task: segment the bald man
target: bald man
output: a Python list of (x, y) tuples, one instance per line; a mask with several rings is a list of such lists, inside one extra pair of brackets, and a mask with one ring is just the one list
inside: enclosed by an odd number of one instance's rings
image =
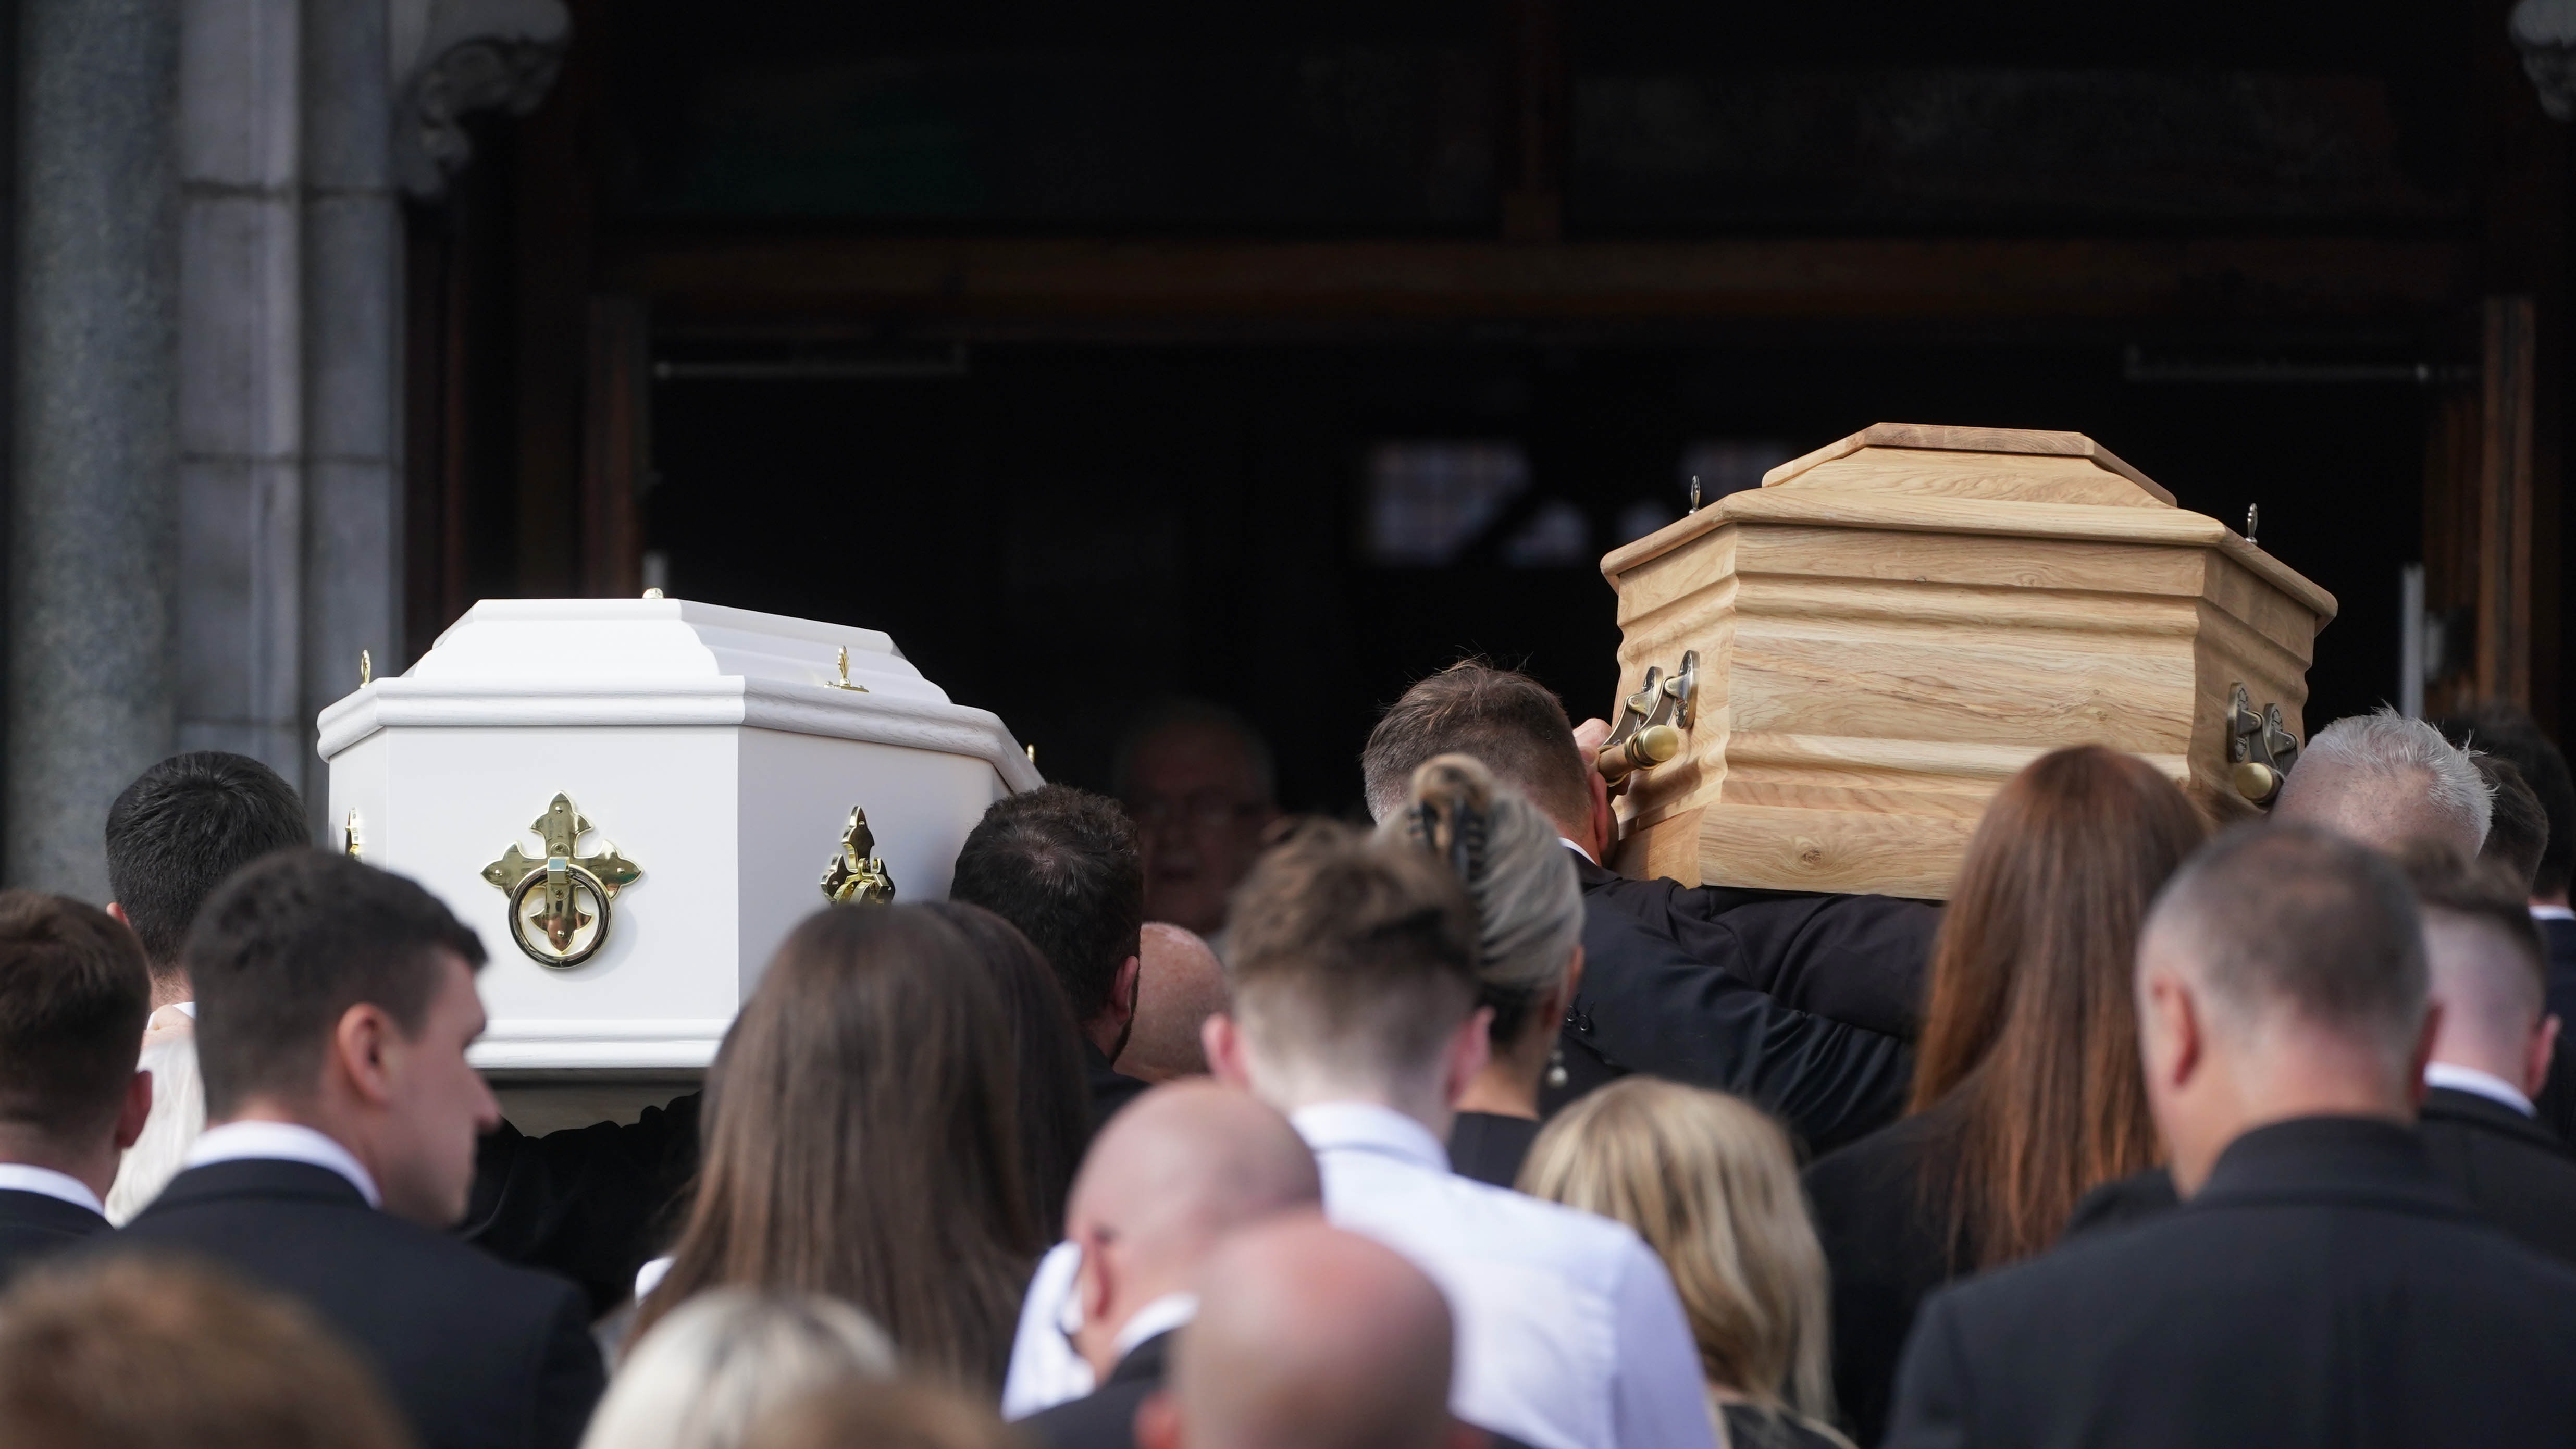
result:
[(1302, 1216), (1246, 1230), (1212, 1254), (1199, 1281), (1202, 1307), (1176, 1348), (1169, 1390), (1147, 1401), (1136, 1422), (1141, 1449), (1464, 1449), (1487, 1442), (1483, 1434), (1454, 1423), (1446, 1409), (1453, 1354), (1453, 1325), (1446, 1301), (1428, 1278), (1392, 1249)]
[(1129, 1038), (1114, 1065), (1124, 1075), (1155, 1083), (1208, 1073), (1201, 1038), (1204, 1021), (1227, 1008), (1228, 990), (1222, 966), (1207, 942), (1190, 930), (1169, 923), (1149, 922), (1143, 928), (1137, 1005)]
[(1094, 1393), (1036, 1415), (1026, 1422), (1050, 1449), (1130, 1449), (1138, 1405), (1162, 1384), (1171, 1337), (1198, 1309), (1192, 1283), (1225, 1234), (1285, 1213), (1320, 1208), (1321, 1186), (1314, 1157), (1284, 1116), (1247, 1094), (1204, 1081), (1176, 1083), (1145, 1094), (1107, 1125), (1085, 1158), (1067, 1206), (1068, 1249), (1078, 1256), (1068, 1314), (1076, 1322), (1065, 1334), (1100, 1386)]
[(2383, 707), (2374, 713), (2337, 720), (2312, 736), (2283, 785), (2271, 815), (2275, 820), (2315, 825), (2377, 850), (2394, 853), (2411, 841), (2435, 841), (2474, 859), (2485, 843), (2493, 811), (2491, 788), (2466, 751), (2452, 745), (2432, 725)]

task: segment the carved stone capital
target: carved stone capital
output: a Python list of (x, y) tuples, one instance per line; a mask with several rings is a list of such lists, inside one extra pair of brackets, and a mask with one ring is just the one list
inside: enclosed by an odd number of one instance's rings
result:
[(472, 143), (462, 123), (468, 114), (494, 109), (521, 116), (536, 108), (552, 85), (571, 39), (570, 14), (562, 0), (410, 0), (396, 20), (397, 86), (395, 161), (403, 189), (417, 197), (435, 197), (471, 157)]

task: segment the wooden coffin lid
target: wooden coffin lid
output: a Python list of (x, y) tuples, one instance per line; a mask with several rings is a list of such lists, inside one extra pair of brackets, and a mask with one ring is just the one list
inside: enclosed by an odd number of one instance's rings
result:
[(1733, 493), (1605, 556), (1600, 567), (1615, 588), (1622, 574), (1728, 523), (1763, 523), (2206, 547), (2222, 551), (2316, 614), (2321, 625), (2338, 611), (2335, 598), (2213, 517), (2181, 509), (2171, 493), (2083, 433), (1880, 423), (1768, 471), (1760, 489)]

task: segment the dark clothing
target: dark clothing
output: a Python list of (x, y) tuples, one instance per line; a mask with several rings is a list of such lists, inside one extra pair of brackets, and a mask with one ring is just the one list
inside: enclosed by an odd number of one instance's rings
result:
[(1873, 1444), (1885, 1430), (1900, 1354), (1922, 1299), (1959, 1275), (1948, 1240), (1947, 1212), (1930, 1189), (1943, 1182), (1956, 1150), (1958, 1118), (1945, 1104), (1910, 1117), (1815, 1162), (1803, 1176), (1818, 1236), (1829, 1267), (1835, 1400), (1857, 1443)]
[(2087, 1235), (2045, 1256), (1942, 1291), (1924, 1305), (1902, 1366), (1891, 1446), (2189, 1446), (2299, 1449), (2303, 1446), (2458, 1444), (2494, 1449), (2566, 1444), (2576, 1429), (2576, 1376), (2563, 1371), (2565, 1344), (2576, 1339), (2576, 1272), (2534, 1254), (2478, 1219), (2434, 1170), (2418, 1135), (2394, 1123), (2354, 1118), (2307, 1118), (2254, 1129), (2231, 1143), (2192, 1202), (2153, 1220)]
[[(2506, 1105), (2466, 1092), (2436, 1087), (2426, 1093), (2417, 1129), (2434, 1169), (2481, 1216), (2536, 1252), (2576, 1266), (2576, 1154), (2545, 1128)], [(2134, 1223), (2180, 1206), (2169, 1175), (2161, 1167), (2102, 1186), (2078, 1205), (2067, 1230), (2068, 1239), (2097, 1229)]]
[(1082, 1060), (1092, 1111), (1092, 1128), (1095, 1134), (1118, 1111), (1151, 1087), (1151, 1083), (1116, 1072), (1112, 1061), (1085, 1035), (1081, 1041)]
[(18, 1190), (0, 1190), (0, 1284), (4, 1284), (29, 1263), (111, 1229), (108, 1220), (90, 1209), (37, 1192)]
[(1133, 1425), (1138, 1407), (1162, 1386), (1167, 1354), (1175, 1333), (1166, 1331), (1135, 1346), (1116, 1364), (1107, 1380), (1087, 1396), (1047, 1409), (1022, 1421), (1030, 1437), (1048, 1449), (1131, 1449), (1135, 1442)]
[(1495, 1186), (1511, 1188), (1542, 1125), (1538, 1120), (1478, 1112), (1459, 1112), (1455, 1117), (1447, 1147), (1453, 1173)]
[(1632, 880), (1577, 853), (1577, 868), (1587, 903), (1614, 905), (1689, 954), (1790, 1007), (1910, 1042), (1919, 1034), (1929, 956), (1940, 918), (1939, 907), (1883, 896), (1817, 895), (1711, 886), (1687, 887), (1669, 879)]
[(2534, 1251), (2576, 1266), (2576, 1154), (2550, 1131), (2506, 1105), (2472, 1093), (2436, 1087), (2426, 1093), (2418, 1127), (2436, 1171), (2459, 1190), (2477, 1212)]
[(1640, 1072), (1742, 1095), (1776, 1115), (1810, 1152), (1824, 1153), (1892, 1121), (1902, 1108), (1912, 1071), (1911, 1052), (1902, 1041), (1781, 1005), (1728, 971), (1699, 960), (1625, 910), (1587, 895), (1582, 932), (1586, 966), (1562, 1039), (1569, 1086), (1542, 1094), (1545, 1112), (1617, 1077)]
[(457, 1233), (504, 1261), (556, 1272), (583, 1286), (593, 1318), (605, 1314), (629, 1297), (637, 1270), (666, 1247), (678, 1206), (698, 1166), (701, 1093), (691, 1092), (662, 1107), (647, 1107), (634, 1124), (601, 1123), (530, 1138), (506, 1122), (480, 1140), (469, 1210)]
[(103, 1251), (167, 1249), (197, 1254), (305, 1302), (371, 1361), (425, 1449), (573, 1449), (603, 1386), (603, 1369), (582, 1296), (571, 1284), (548, 1275), (507, 1265), (450, 1237), (370, 1208), (355, 1187), (328, 1169), (299, 1162), (258, 1160), (215, 1163), (183, 1171), (125, 1230), (104, 1241)]
[(2549, 918), (2534, 921), (2541, 931), (2545, 948), (2547, 979), (2546, 1001), (2548, 1012), (2559, 1016), (2569, 1030), (2576, 1030), (2576, 920)]

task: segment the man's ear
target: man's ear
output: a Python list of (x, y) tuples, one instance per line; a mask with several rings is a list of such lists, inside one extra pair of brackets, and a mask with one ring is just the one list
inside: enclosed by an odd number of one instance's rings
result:
[(2561, 1030), (2561, 1021), (2556, 1015), (2548, 1015), (2535, 1027), (2528, 1046), (2522, 1086), (2526, 1096), (2537, 1097), (2546, 1081)]
[(111, 901), (104, 906), (104, 913), (131, 929), (133, 924), (119, 902)]
[(148, 1070), (137, 1070), (131, 1079), (115, 1125), (114, 1144), (120, 1152), (131, 1147), (141, 1136), (149, 1117), (154, 1095), (153, 1076)]
[(337, 1023), (332, 1042), (331, 1058), (325, 1069), (325, 1077), (340, 1075), (360, 1101), (380, 1108), (391, 1103), (397, 1091), (388, 1057), (390, 1048), (403, 1037), (390, 1017), (380, 1006), (362, 1002), (348, 1008)]
[(1169, 1390), (1160, 1390), (1146, 1398), (1138, 1407), (1132, 1425), (1134, 1441), (1139, 1449), (1181, 1449), (1185, 1442), (1177, 1406)]
[(1096, 1227), (1086, 1226), (1077, 1230), (1072, 1238), (1080, 1254), (1073, 1289), (1085, 1325), (1103, 1323), (1114, 1292), (1114, 1271), (1105, 1252), (1107, 1239)]
[(1113, 1022), (1123, 1029), (1133, 1019), (1139, 998), (1141, 985), (1141, 955), (1131, 955), (1123, 961), (1114, 978), (1106, 1011)]
[(2196, 1003), (2184, 982), (2167, 972), (2155, 972), (2146, 979), (2146, 1019), (2141, 1028), (2151, 1034), (2143, 1052), (2145, 1070), (2161, 1080), (2160, 1085), (2170, 1089), (2189, 1081), (2201, 1065), (2205, 1047)]
[(1446, 1049), (1443, 1082), (1444, 1104), (1453, 1108), (1488, 1062), (1491, 1054), (1490, 1030), (1494, 1012), (1490, 1006), (1479, 1006), (1456, 1030)]
[(1201, 1029), (1202, 1045), (1211, 1075), (1224, 1085), (1248, 1092), (1252, 1086), (1248, 1055), (1240, 1026), (1227, 1012), (1212, 1013), (1203, 1023)]
[(2440, 1001), (2428, 1001), (2425, 1018), (2417, 1041), (2410, 1055), (2408, 1067), (2408, 1101), (2419, 1109), (2426, 1093), (2425, 1071), (2433, 1056), (2443, 1018), (2443, 1007)]

